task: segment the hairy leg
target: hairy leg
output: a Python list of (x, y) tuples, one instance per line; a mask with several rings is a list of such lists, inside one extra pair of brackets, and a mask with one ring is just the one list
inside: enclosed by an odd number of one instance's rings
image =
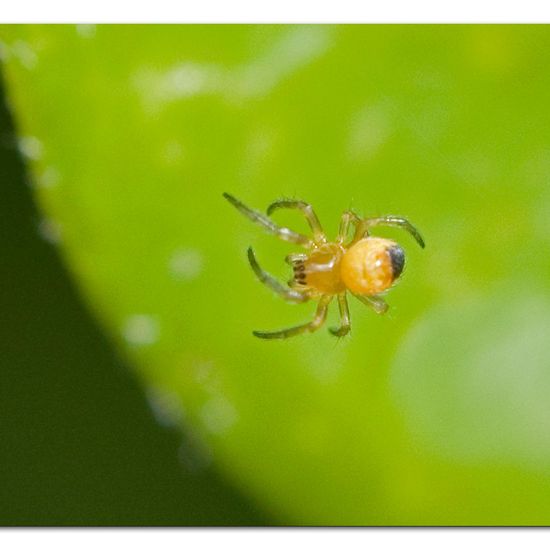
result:
[(384, 299), (379, 296), (375, 295), (370, 296), (354, 294), (354, 296), (366, 305), (372, 308), (376, 313), (381, 314), (386, 313), (389, 308), (388, 304), (386, 303)]
[(252, 221), (260, 225), (270, 233), (285, 241), (295, 243), (310, 248), (313, 244), (310, 238), (304, 235), (295, 232), (287, 228), (276, 225), (271, 219), (259, 212), (248, 207), (231, 195), (227, 193), (223, 193), (223, 195), (231, 204)]
[(348, 334), (351, 328), (348, 304), (345, 292), (342, 294), (338, 295), (338, 301), (341, 320), (340, 327), (336, 328), (331, 328), (329, 329), (332, 334), (338, 337), (342, 337)]
[(276, 201), (269, 205), (267, 212), (269, 217), (275, 210), (284, 208), (300, 210), (305, 217), (312, 230), (315, 242), (320, 243), (326, 242), (326, 237), (318, 218), (310, 204), (300, 200), (284, 199)]
[(293, 253), (294, 254), (290, 254), (285, 257), (285, 262), (290, 265), (294, 265), (293, 264), (298, 262), (302, 262), (306, 260), (308, 256), (307, 254)]
[(383, 217), (360, 219), (356, 223), (356, 232), (353, 241), (354, 243), (361, 239), (369, 233), (369, 229), (376, 226), (382, 226), (397, 227), (408, 231), (414, 238), (422, 248), (426, 247), (424, 241), (420, 233), (407, 219), (394, 216), (383, 216)]
[(306, 332), (312, 332), (320, 328), (323, 324), (325, 322), (329, 303), (332, 299), (332, 296), (323, 296), (319, 301), (314, 319), (310, 322), (306, 324), (290, 328), (272, 332), (254, 331), (253, 334), (257, 337), (264, 339), (283, 339), (297, 335)]
[(359, 223), (362, 220), (353, 211), (349, 210), (343, 213), (341, 218), (337, 242), (342, 245), (347, 238), (350, 224), (352, 222), (355, 224)]
[(259, 280), (270, 288), (281, 297), (290, 302), (301, 303), (308, 301), (309, 297), (306, 293), (288, 288), (283, 285), (272, 276), (261, 268), (257, 262), (252, 248), (248, 248), (248, 259), (252, 268)]

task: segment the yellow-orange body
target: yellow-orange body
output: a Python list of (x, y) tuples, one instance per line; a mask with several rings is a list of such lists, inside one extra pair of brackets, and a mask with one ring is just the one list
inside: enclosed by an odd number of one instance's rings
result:
[(395, 241), (374, 237), (366, 237), (347, 248), (343, 245), (333, 242), (320, 245), (309, 253), (306, 258), (294, 263), (294, 278), (291, 285), (296, 288), (305, 287), (316, 293), (335, 295), (348, 290), (355, 294), (364, 295), (376, 295), (390, 288), (401, 272), (403, 265), (396, 265), (395, 258), (395, 250), (401, 250)]
[[(287, 338), (307, 331), (314, 332), (325, 322), (330, 301), (337, 299), (341, 321), (339, 327), (329, 329), (334, 336), (342, 337), (349, 333), (351, 326), (347, 298), (348, 291), (379, 314), (386, 313), (388, 306), (381, 294), (392, 286), (402, 272), (405, 262), (404, 250), (394, 241), (370, 236), (370, 230), (377, 226), (399, 227), (408, 231), (423, 249), (424, 242), (418, 230), (405, 218), (394, 216), (382, 216), (374, 218), (362, 218), (349, 209), (342, 214), (338, 235), (334, 241), (329, 242), (311, 205), (301, 200), (281, 199), (269, 204), (266, 215), (248, 207), (231, 195), (224, 193), (224, 197), (238, 210), (249, 219), (282, 240), (303, 246), (307, 250), (303, 253), (290, 254), (285, 260), (293, 266), (293, 277), (286, 287), (261, 268), (252, 249), (248, 248), (248, 260), (258, 279), (285, 300), (295, 303), (302, 303), (312, 299), (318, 300), (317, 310), (313, 319), (308, 323), (276, 331), (253, 331), (254, 336), (265, 339)], [(276, 209), (287, 208), (299, 210), (310, 226), (312, 233), (310, 237), (274, 223), (270, 216)], [(350, 225), (354, 227), (354, 234), (348, 243)]]

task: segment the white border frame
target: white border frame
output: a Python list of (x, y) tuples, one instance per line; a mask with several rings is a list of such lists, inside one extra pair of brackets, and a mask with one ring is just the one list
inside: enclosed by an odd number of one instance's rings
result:
[(540, 0), (511, 1), (507, 0), (456, 0), (452, 2), (444, 0), (321, 0), (205, 0), (196, 1), (158, 0), (153, 1), (135, 0), (3, 0), (0, 15), (0, 22), (7, 23), (264, 23), (501, 23), (519, 23), (550, 22), (550, 3)]

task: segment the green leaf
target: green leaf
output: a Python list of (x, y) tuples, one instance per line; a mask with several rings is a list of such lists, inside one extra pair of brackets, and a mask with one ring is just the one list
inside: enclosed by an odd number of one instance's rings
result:
[[(42, 235), (59, 245), (88, 303), (121, 350), (130, 357), (161, 415), (194, 434), (203, 455), (286, 524), (532, 524), (547, 522), (550, 506), (549, 304), (550, 130), (548, 108), (550, 32), (546, 27), (428, 26), (5, 26), (0, 27), (1, 48), (11, 99), (20, 129), (20, 146), (31, 164), (36, 195), (44, 213)], [(409, 235), (389, 228), (379, 233), (399, 240), (408, 254), (403, 281), (387, 295), (391, 312), (381, 317), (357, 301), (351, 304), (352, 336), (339, 341), (325, 331), (285, 341), (261, 341), (251, 336), (252, 329), (271, 330), (310, 320), (314, 305), (286, 305), (257, 282), (247, 263), (246, 250), (252, 244), (260, 264), (284, 280), (289, 276), (283, 257), (298, 248), (275, 240), (244, 218), (221, 197), (229, 192), (260, 211), (281, 195), (311, 201), (329, 235), (336, 234), (341, 212), (351, 206), (363, 215), (399, 214), (408, 218), (421, 230), (428, 246), (422, 251)], [(275, 219), (302, 232), (308, 228), (297, 212), (276, 212)], [(334, 311), (327, 326), (338, 324)]]

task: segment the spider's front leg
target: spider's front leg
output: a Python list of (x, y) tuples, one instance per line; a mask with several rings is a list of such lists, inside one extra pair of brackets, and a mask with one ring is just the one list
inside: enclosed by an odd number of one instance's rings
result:
[(313, 208), (310, 204), (300, 200), (286, 199), (281, 199), (270, 204), (266, 211), (269, 217), (275, 210), (285, 208), (298, 210), (303, 214), (311, 228), (316, 243), (322, 243), (326, 242), (326, 237), (319, 220)]
[(235, 208), (252, 221), (260, 225), (270, 233), (285, 241), (301, 245), (307, 248), (311, 248), (313, 244), (310, 238), (304, 235), (295, 232), (285, 227), (278, 226), (271, 219), (259, 212), (248, 207), (231, 195), (227, 193), (223, 193), (223, 195)]
[(309, 323), (273, 332), (253, 331), (253, 334), (257, 337), (264, 339), (283, 339), (306, 332), (312, 332), (318, 329), (322, 326), (326, 319), (329, 304), (332, 299), (332, 296), (324, 295), (320, 300), (318, 304), (316, 314), (313, 320)]
[(295, 263), (302, 262), (306, 260), (308, 256), (307, 254), (295, 253), (294, 253), (287, 255), (285, 258), (285, 262), (291, 266), (295, 264)]

